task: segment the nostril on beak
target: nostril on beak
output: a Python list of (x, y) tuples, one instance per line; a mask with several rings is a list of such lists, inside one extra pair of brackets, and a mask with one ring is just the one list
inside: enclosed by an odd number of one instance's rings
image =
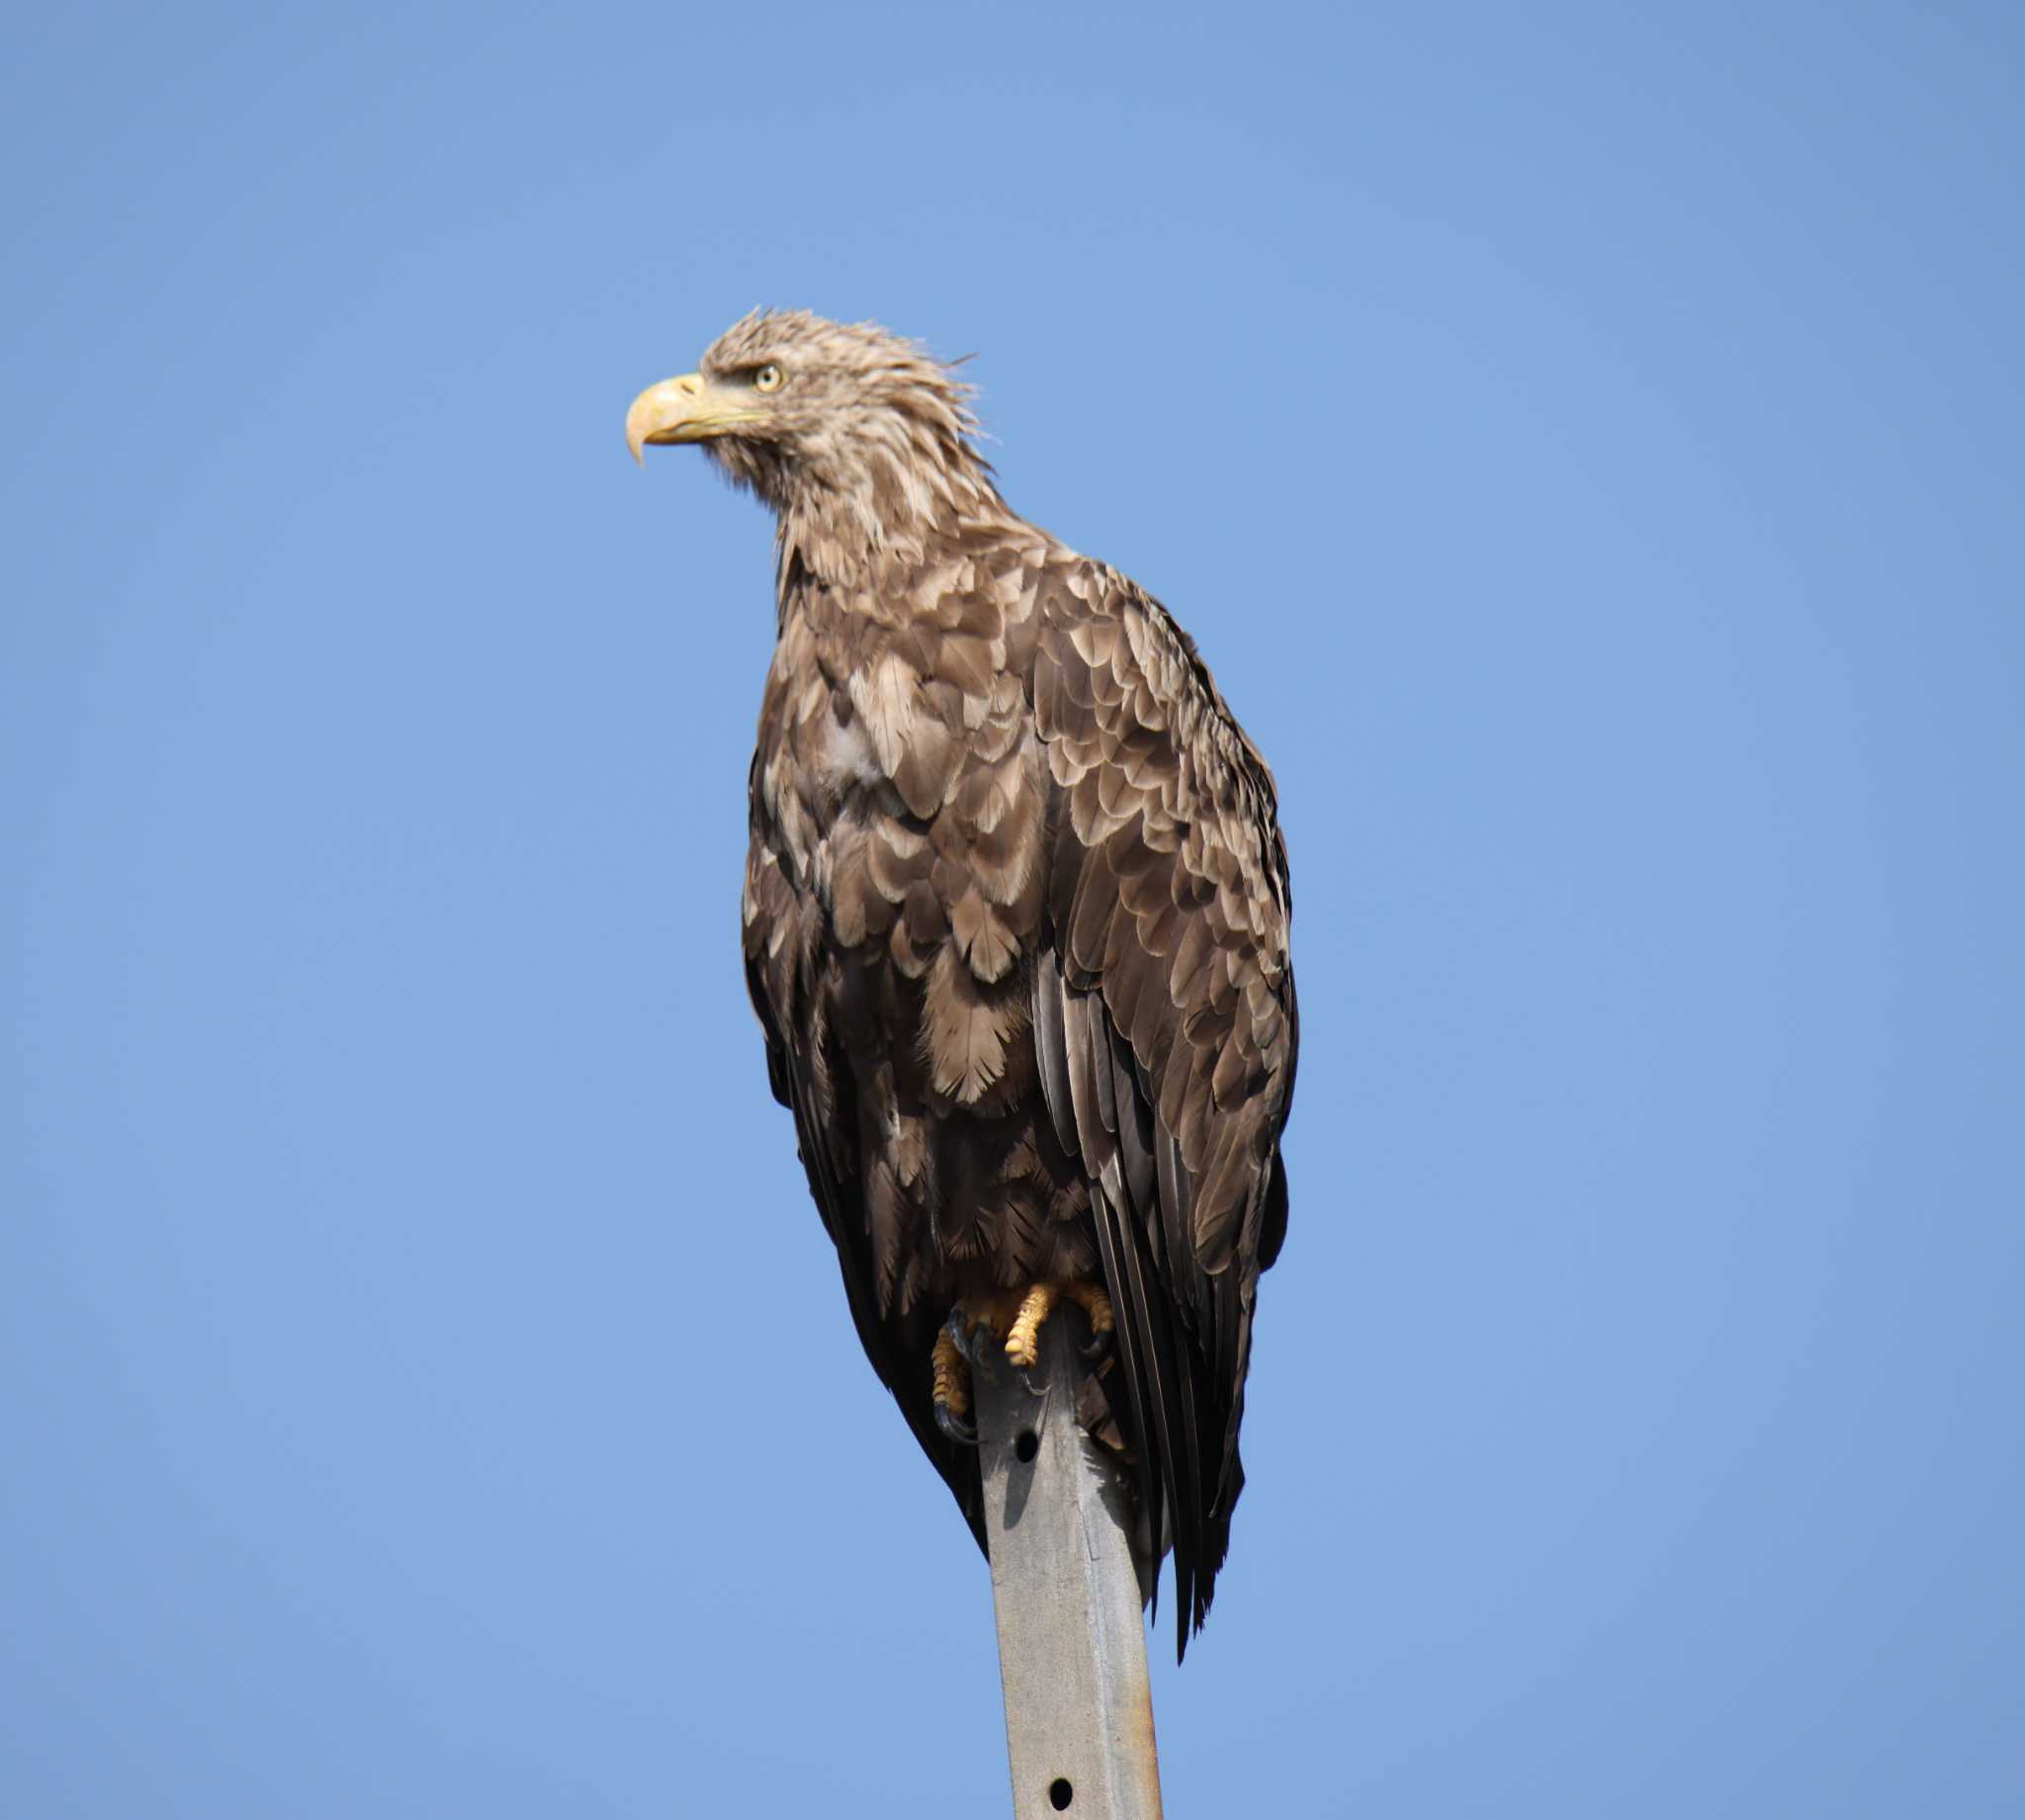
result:
[(680, 378), (677, 382), (677, 387), (684, 394), (692, 396), (697, 395), (701, 390), (701, 383), (699, 377), (694, 375), (688, 375)]

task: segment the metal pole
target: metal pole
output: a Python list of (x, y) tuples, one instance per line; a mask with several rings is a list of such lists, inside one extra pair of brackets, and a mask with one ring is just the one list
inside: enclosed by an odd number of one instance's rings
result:
[(1076, 1350), (1087, 1333), (1079, 1311), (1065, 1301), (1041, 1332), (1034, 1395), (993, 1347), (975, 1375), (981, 1459), (1015, 1820), (1043, 1820), (1062, 1812), (1077, 1820), (1159, 1820), (1162, 1811), (1138, 1571), (1133, 1555), (1120, 1474), (1076, 1421), (1075, 1391), (1087, 1366)]

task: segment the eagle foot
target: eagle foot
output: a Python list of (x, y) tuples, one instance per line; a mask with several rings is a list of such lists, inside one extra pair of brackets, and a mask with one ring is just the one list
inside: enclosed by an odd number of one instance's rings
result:
[(975, 1446), (978, 1440), (975, 1424), (966, 1420), (970, 1406), (971, 1364), (957, 1336), (961, 1313), (953, 1313), (948, 1324), (938, 1332), (931, 1353), (931, 1371), (934, 1420), (942, 1434), (960, 1445)]
[(1105, 1350), (1115, 1330), (1115, 1315), (1110, 1299), (1103, 1288), (1090, 1281), (1078, 1280), (1067, 1285), (1067, 1292), (1085, 1311), (1092, 1329), (1092, 1340), (1089, 1345), (1080, 1349), (1086, 1358), (1097, 1358)]

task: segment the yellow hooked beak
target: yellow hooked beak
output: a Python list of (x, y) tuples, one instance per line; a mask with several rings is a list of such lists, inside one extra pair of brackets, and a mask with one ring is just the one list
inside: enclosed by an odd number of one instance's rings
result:
[(766, 413), (753, 407), (749, 397), (716, 387), (696, 373), (660, 382), (641, 393), (629, 408), (626, 421), (627, 443), (636, 461), (644, 466), (645, 445), (690, 443), (724, 434), (741, 424), (759, 420)]

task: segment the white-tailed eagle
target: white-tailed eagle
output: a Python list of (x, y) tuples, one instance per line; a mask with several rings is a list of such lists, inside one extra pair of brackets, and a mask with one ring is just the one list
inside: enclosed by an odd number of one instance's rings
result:
[(1077, 1402), (1080, 1420), (1128, 1461), (1148, 1544), (1175, 1554), (1180, 1648), (1206, 1614), (1244, 1477), (1238, 1445), (1259, 1275), (1281, 1247), (1288, 1205), (1280, 1143), (1293, 1089), (1297, 1035), (1287, 868), (1272, 777), (1187, 635), (1152, 596), (1012, 513), (975, 447), (966, 388), (911, 341), (798, 312), (755, 312), (727, 331), (692, 374), (650, 388), (628, 412), (630, 445), (694, 442), (776, 512), (778, 637), (760, 710), (743, 908), (744, 955), (775, 1095), (793, 1111), (808, 1181), (834, 1246), (863, 1348), (983, 1542), (967, 1363), (987, 1336), (1024, 1364), (1056, 1300), (1081, 1304), (1101, 1342)]

